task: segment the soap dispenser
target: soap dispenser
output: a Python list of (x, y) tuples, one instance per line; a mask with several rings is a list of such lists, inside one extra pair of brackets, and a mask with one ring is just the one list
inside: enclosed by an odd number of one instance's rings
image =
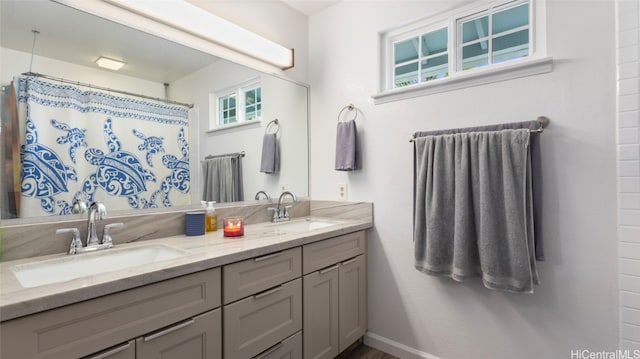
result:
[(213, 205), (215, 202), (207, 202), (206, 212), (205, 219), (205, 226), (206, 232), (212, 232), (217, 230), (217, 216), (215, 212), (215, 207), (214, 209)]

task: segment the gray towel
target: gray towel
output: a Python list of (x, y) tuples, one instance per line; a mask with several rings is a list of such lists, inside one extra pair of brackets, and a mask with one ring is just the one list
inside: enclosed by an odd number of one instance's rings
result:
[(203, 189), (203, 196), (202, 200), (207, 201), (215, 201), (219, 203), (241, 201), (243, 200), (243, 183), (241, 167), (241, 156), (223, 156), (209, 159), (202, 162), (204, 180)]
[(260, 172), (271, 174), (276, 173), (280, 171), (280, 162), (279, 145), (276, 133), (271, 133), (263, 135), (263, 142), (261, 162), (260, 168)]
[(354, 120), (343, 122), (338, 122), (337, 130), (336, 143), (335, 170), (342, 171), (351, 171), (360, 169), (360, 155), (358, 145), (356, 124)]
[[(534, 230), (536, 260), (541, 261), (545, 260), (543, 235), (542, 200), (542, 168), (540, 138), (540, 134), (534, 132), (530, 137), (530, 142), (529, 151), (531, 163), (531, 175), (533, 200)], [(429, 136), (448, 134), (484, 131), (499, 131), (505, 129), (519, 129), (523, 128), (530, 129), (538, 129), (540, 125), (539, 121), (525, 121), (482, 126), (440, 130), (415, 132), (414, 138)], [(414, 191), (415, 189), (415, 177), (414, 179)]]
[(480, 275), (486, 288), (520, 292), (531, 292), (538, 281), (534, 249), (529, 152), (529, 133), (527, 129), (478, 132), (420, 137), (415, 140), (416, 160), (416, 175), (414, 227), (415, 265), (418, 270), (434, 275), (447, 275), (458, 281)]

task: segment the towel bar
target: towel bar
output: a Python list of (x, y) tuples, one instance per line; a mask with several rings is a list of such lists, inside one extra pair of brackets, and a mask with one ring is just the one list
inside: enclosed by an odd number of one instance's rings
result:
[[(540, 125), (540, 127), (536, 129), (530, 129), (529, 132), (539, 134), (543, 132), (546, 127), (548, 127), (550, 120), (548, 117), (544, 116), (539, 116), (537, 119)], [(411, 143), (415, 141), (415, 137), (413, 137), (409, 139), (410, 144)]]

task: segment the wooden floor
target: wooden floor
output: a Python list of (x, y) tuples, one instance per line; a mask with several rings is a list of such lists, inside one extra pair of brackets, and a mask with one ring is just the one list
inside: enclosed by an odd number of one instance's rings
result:
[(358, 346), (341, 354), (337, 359), (399, 359), (395, 357), (384, 352), (374, 349), (363, 344)]

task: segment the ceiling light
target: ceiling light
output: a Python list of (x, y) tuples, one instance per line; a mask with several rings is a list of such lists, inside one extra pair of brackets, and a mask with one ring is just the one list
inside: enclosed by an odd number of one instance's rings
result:
[(294, 56), (293, 49), (287, 48), (215, 15), (183, 0), (165, 0), (160, 3), (146, 0), (105, 0), (105, 1), (173, 27), (234, 50), (285, 70), (294, 66)]
[(112, 70), (117, 71), (125, 65), (126, 63), (121, 61), (102, 56), (100, 56), (95, 62), (99, 67), (106, 68)]

